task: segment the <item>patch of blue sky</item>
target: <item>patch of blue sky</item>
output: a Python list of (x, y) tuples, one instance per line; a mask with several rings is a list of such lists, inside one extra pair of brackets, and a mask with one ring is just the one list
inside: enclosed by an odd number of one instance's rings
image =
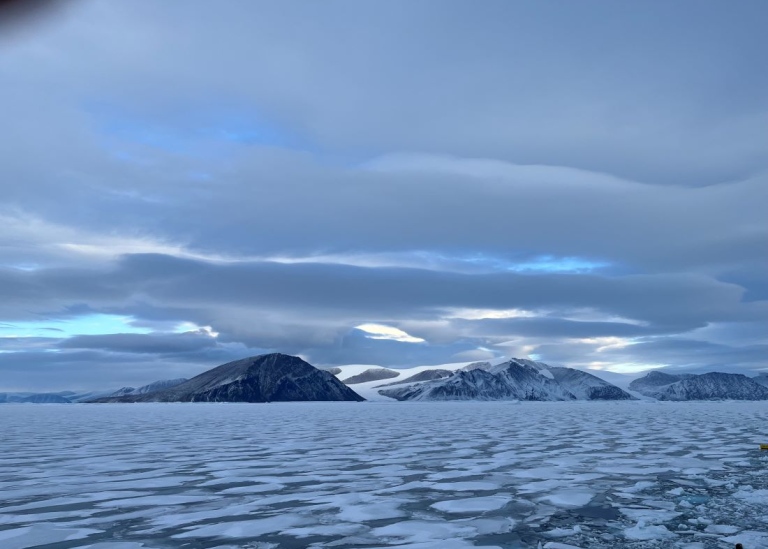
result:
[[(216, 154), (216, 147), (205, 147), (209, 142), (234, 143), (293, 149), (312, 152), (314, 148), (309, 140), (296, 130), (266, 117), (251, 107), (197, 106), (156, 118), (132, 112), (128, 109), (99, 102), (87, 102), (83, 107), (93, 118), (98, 129), (109, 138), (159, 149), (176, 154), (189, 155), (199, 155), (201, 146), (212, 153)], [(121, 149), (113, 143), (115, 157), (125, 160), (135, 160), (134, 155)]]
[(485, 254), (458, 255), (454, 256), (430, 252), (419, 252), (418, 255), (425, 259), (449, 263), (469, 265), (482, 270), (497, 272), (539, 273), (555, 273), (580, 274), (593, 272), (611, 267), (612, 263), (605, 261), (574, 257), (559, 257), (552, 255), (543, 255), (529, 256), (519, 259), (502, 257)]
[(36, 321), (24, 321), (8, 323), (0, 323), (0, 337), (32, 337), (65, 338), (77, 335), (100, 335), (122, 333), (144, 334), (153, 332), (149, 328), (132, 325), (133, 317), (105, 314), (89, 314), (81, 316), (77, 316), (64, 319), (48, 319)]

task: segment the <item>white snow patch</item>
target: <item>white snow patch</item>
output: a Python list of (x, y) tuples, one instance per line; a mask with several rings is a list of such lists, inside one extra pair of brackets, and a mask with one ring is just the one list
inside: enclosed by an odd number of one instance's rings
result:
[(442, 512), (456, 514), (463, 514), (494, 511), (503, 507), (512, 499), (507, 496), (489, 496), (485, 497), (468, 498), (443, 501), (432, 504), (431, 507)]
[(595, 493), (591, 491), (575, 489), (563, 490), (549, 494), (538, 499), (538, 500), (563, 508), (576, 508), (585, 506), (594, 498)]

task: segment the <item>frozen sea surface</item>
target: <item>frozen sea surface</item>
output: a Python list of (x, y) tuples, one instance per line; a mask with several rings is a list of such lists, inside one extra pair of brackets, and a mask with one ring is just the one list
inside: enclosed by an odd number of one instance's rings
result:
[(447, 549), (476, 547), (611, 548), (731, 548), (739, 541), (748, 549), (768, 548), (768, 452), (759, 452), (758, 442), (768, 442), (768, 403), (653, 403), (649, 402), (525, 403), (518, 405), (503, 402), (407, 403), (352, 403), (67, 405), (2, 405), (0, 413), (0, 549), (46, 548), (135, 549), (256, 549), (322, 547), (395, 547)]

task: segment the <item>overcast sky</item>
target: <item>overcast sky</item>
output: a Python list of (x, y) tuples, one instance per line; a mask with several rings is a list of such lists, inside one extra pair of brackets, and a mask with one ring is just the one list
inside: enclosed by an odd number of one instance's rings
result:
[(552, 364), (621, 372), (718, 370), (753, 374), (768, 367), (768, 4), (764, 0), (698, 1), (323, 1), (73, 0), (56, 4), (45, 18), (0, 11), (0, 311), (0, 391), (108, 388), (192, 375), (229, 360), (270, 351), (298, 354), (317, 366), (362, 363), (395, 367), (524, 356)]

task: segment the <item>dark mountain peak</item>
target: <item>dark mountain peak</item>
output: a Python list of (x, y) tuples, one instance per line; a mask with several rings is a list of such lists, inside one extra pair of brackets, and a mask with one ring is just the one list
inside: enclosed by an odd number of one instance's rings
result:
[(279, 353), (271, 353), (237, 360), (216, 367), (172, 388), (143, 395), (128, 395), (123, 397), (99, 399), (95, 402), (258, 402), (281, 401), (358, 401), (365, 400), (343, 384), (327, 371), (318, 369), (298, 357)]

